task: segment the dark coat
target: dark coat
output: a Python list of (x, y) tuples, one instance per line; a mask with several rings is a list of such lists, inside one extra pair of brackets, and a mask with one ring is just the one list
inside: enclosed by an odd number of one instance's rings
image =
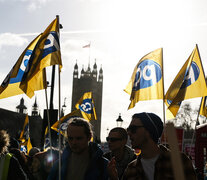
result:
[[(154, 180), (171, 180), (175, 179), (174, 177), (172, 164), (171, 159), (171, 155), (169, 150), (162, 146), (160, 146), (161, 153), (160, 154), (155, 164)], [(123, 179), (124, 180), (130, 179), (131, 180), (147, 180), (141, 161), (141, 154), (137, 159), (131, 162), (128, 166), (124, 174)], [(186, 180), (196, 180), (196, 174), (195, 172), (191, 161), (186, 155), (182, 153), (181, 155), (183, 164), (184, 172)]]
[[(88, 169), (86, 171), (84, 180), (108, 180), (108, 175), (107, 170), (108, 160), (102, 157), (103, 153), (99, 146), (95, 143), (90, 142), (89, 145), (89, 149), (90, 161)], [(67, 172), (68, 160), (71, 154), (71, 150), (68, 145), (63, 152), (61, 159), (61, 179), (64, 180), (65, 180)], [(57, 161), (52, 168), (48, 177), (48, 180), (58, 180), (58, 164), (59, 162)]]

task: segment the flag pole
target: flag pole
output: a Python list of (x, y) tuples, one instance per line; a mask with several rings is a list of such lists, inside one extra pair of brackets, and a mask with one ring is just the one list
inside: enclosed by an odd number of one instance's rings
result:
[(60, 68), (58, 68), (59, 70), (58, 69), (58, 74), (59, 84), (58, 82), (59, 86), (59, 111), (58, 126), (58, 135), (59, 149), (59, 180), (61, 180), (61, 138), (60, 127), (61, 123), (60, 119), (61, 113), (61, 106), (60, 108), (61, 104), (61, 90), (60, 83), (61, 85), (60, 80), (61, 80), (60, 77)]
[[(60, 77), (60, 65), (58, 65), (59, 69), (58, 67), (58, 81), (59, 97), (59, 107), (58, 122), (58, 134), (59, 150), (59, 180), (61, 180), (61, 136), (60, 129), (61, 121), (60, 123), (61, 109), (61, 90), (60, 83), (61, 85), (60, 80), (61, 80)], [(58, 27), (60, 28), (59, 19), (59, 15), (56, 15)], [(60, 37), (60, 33), (59, 31), (59, 35)], [(62, 29), (62, 26), (61, 27)]]
[(91, 40), (89, 44), (90, 45), (89, 48), (89, 68), (90, 66), (90, 60), (91, 48)]
[(166, 146), (166, 129), (165, 114), (165, 101), (164, 103), (165, 96), (164, 81), (164, 70), (163, 66), (164, 68), (163, 59), (163, 47), (162, 50), (162, 74), (163, 88), (163, 116), (164, 130), (164, 141)]
[(49, 140), (50, 148), (52, 151), (52, 145), (51, 134), (51, 130), (50, 119), (49, 114), (48, 103), (47, 92), (47, 88), (45, 88), (45, 92), (46, 104), (47, 114), (48, 126)]

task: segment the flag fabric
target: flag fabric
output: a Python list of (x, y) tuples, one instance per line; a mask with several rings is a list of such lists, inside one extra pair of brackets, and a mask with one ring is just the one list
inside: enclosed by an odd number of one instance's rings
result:
[(50, 140), (49, 136), (48, 125), (45, 130), (44, 139), (44, 149), (48, 148), (50, 145)]
[(29, 140), (28, 138), (26, 145), (27, 154), (29, 154), (29, 152), (32, 148), (32, 146), (31, 141), (29, 136)]
[(174, 119), (180, 107), (182, 102), (178, 102), (178, 103), (172, 105), (171, 102), (173, 101), (168, 101), (170, 100), (166, 101), (165, 103), (167, 106), (168, 107), (166, 111), (166, 118), (169, 119)]
[(92, 92), (86, 92), (75, 105), (76, 109), (80, 109), (81, 111), (81, 113), (84, 119), (89, 120), (87, 121), (93, 120), (97, 120), (97, 119), (94, 103), (92, 96)]
[(57, 121), (51, 126), (51, 130), (52, 129), (58, 132), (59, 130), (59, 122), (60, 124), (60, 133), (65, 136), (66, 136), (67, 124), (67, 123), (71, 118), (76, 117), (82, 117), (82, 115), (80, 109), (76, 109), (78, 110), (75, 110), (72, 112), (66, 115), (60, 119), (60, 121), (61, 122)]
[(25, 152), (26, 151), (27, 155), (28, 154), (30, 150), (32, 147), (32, 146), (29, 134), (29, 120), (28, 113), (25, 118), (25, 120), (22, 131), (20, 135), (20, 136), (19, 140), (21, 141), (20, 143), (22, 150), (23, 148)]
[[(25, 93), (19, 87), (22, 80), (23, 75), (31, 58), (31, 56), (36, 45), (41, 35), (40, 33), (31, 43), (30, 43), (21, 55), (14, 66), (13, 67), (2, 83), (0, 87), (0, 99), (1, 99), (17, 95)], [(36, 82), (36, 86), (34, 87), (35, 91), (38, 90), (44, 89), (46, 85), (45, 72), (46, 71), (40, 71), (37, 75), (38, 78)]]
[(134, 69), (131, 79), (126, 88), (124, 91), (130, 95), (130, 98), (131, 102), (128, 108), (129, 109), (133, 108), (138, 101), (148, 100), (159, 99), (163, 99), (163, 65), (162, 48), (161, 48), (149, 53), (143, 57), (139, 61)]
[(90, 43), (88, 44), (83, 46), (82, 48), (90, 48)]
[(187, 99), (206, 96), (207, 94), (206, 84), (205, 79), (203, 68), (198, 49), (198, 48), (197, 44), (195, 48), (179, 72), (172, 83), (167, 92), (165, 96), (165, 102), (168, 107), (168, 111), (169, 109), (175, 118), (179, 108), (175, 109), (173, 108), (177, 103), (177, 105), (184, 100)]
[(206, 97), (202, 97), (200, 108), (199, 114), (203, 116), (207, 117), (207, 113), (206, 100), (207, 97), (205, 96)]
[(29, 155), (29, 152), (32, 148), (32, 146), (30, 138), (28, 140), (22, 143), (20, 143), (21, 147), (21, 149), (20, 150), (26, 154)]
[(29, 120), (28, 113), (25, 118), (25, 119), (22, 131), (21, 132), (19, 139), (22, 143), (26, 142), (26, 141), (29, 137)]
[(31, 98), (34, 94), (35, 89), (36, 85), (36, 80), (39, 80), (38, 73), (43, 71), (44, 68), (50, 66), (58, 64), (60, 69), (62, 68), (62, 63), (60, 50), (59, 35), (59, 25), (58, 18), (52, 21), (52, 22), (42, 34), (37, 43), (31, 55), (31, 59), (29, 62), (22, 79), (20, 86), (21, 89)]

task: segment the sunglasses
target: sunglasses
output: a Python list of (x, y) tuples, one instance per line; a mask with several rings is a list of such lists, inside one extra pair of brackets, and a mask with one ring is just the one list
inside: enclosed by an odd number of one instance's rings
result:
[(113, 138), (107, 137), (106, 136), (106, 140), (107, 142), (111, 141), (109, 142), (114, 142), (122, 140), (122, 138), (118, 138), (112, 137)]
[(127, 128), (127, 132), (130, 132), (134, 134), (135, 132), (136, 134), (137, 129), (143, 127), (145, 127), (140, 125), (141, 126), (131, 125)]

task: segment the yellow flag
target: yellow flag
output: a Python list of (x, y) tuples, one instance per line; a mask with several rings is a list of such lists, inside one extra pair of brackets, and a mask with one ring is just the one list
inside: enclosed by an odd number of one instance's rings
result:
[(202, 97), (200, 108), (200, 110), (199, 114), (204, 116), (207, 117), (207, 112), (206, 101), (206, 97)]
[[(2, 83), (0, 87), (0, 99), (1, 99), (17, 95), (25, 93), (19, 87), (22, 80), (22, 78), (27, 67), (31, 59), (31, 56), (36, 45), (41, 35), (38, 35), (27, 47), (21, 55), (14, 66), (13, 67)], [(45, 72), (46, 71), (40, 71), (38, 74), (38, 78), (36, 82), (36, 86), (34, 86), (34, 91), (44, 89), (46, 85)]]
[(207, 95), (207, 91), (206, 87), (205, 78), (201, 61), (200, 56), (198, 51), (198, 47), (197, 44), (195, 48), (193, 51), (190, 56), (181, 69), (175, 78), (168, 90), (165, 96), (165, 102), (168, 107), (168, 111), (169, 109), (175, 117), (177, 113), (179, 108), (175, 109), (174, 106), (177, 105), (183, 101), (183, 100), (193, 98), (206, 96)]
[(65, 133), (67, 129), (67, 122), (71, 119), (69, 118), (78, 117), (82, 117), (82, 115), (80, 111), (80, 109), (76, 110), (74, 110), (74, 111), (66, 115), (60, 119), (60, 123), (59, 121), (57, 121), (52, 125), (51, 129), (52, 129), (58, 132), (59, 122), (60, 124), (60, 133), (63, 135), (65, 135)]
[(29, 138), (27, 142), (27, 146), (26, 144), (27, 150), (27, 154), (29, 154), (29, 152), (32, 148), (32, 146), (30, 138)]
[(50, 66), (58, 64), (60, 69), (61, 69), (62, 65), (61, 55), (60, 51), (59, 34), (59, 25), (58, 18), (56, 18), (47, 28), (42, 34), (36, 45), (32, 54), (31, 59), (23, 76), (22, 81), (20, 85), (20, 88), (31, 98), (34, 94), (36, 84), (36, 80), (40, 79), (39, 78), (38, 73), (43, 71), (44, 68)]
[(75, 106), (77, 108), (75, 109), (80, 109), (81, 111), (81, 113), (84, 119), (89, 120), (87, 121), (93, 120), (97, 120), (96, 112), (95, 109), (94, 102), (92, 98), (92, 92), (86, 92), (80, 99)]
[(29, 135), (29, 120), (28, 113), (25, 118), (25, 120), (22, 131), (21, 132), (19, 140), (23, 142), (27, 141), (25, 140), (28, 139)]
[(174, 119), (180, 107), (182, 102), (178, 103), (172, 105), (172, 103), (170, 106), (171, 101), (167, 101), (170, 103), (164, 102), (166, 103), (168, 108), (167, 108), (166, 112), (166, 116), (167, 120)]
[(160, 48), (144, 56), (138, 63), (134, 69), (131, 79), (126, 88), (124, 91), (130, 94), (130, 98), (131, 102), (128, 109), (133, 108), (138, 101), (148, 100), (159, 99), (163, 99), (163, 65), (162, 48)]

